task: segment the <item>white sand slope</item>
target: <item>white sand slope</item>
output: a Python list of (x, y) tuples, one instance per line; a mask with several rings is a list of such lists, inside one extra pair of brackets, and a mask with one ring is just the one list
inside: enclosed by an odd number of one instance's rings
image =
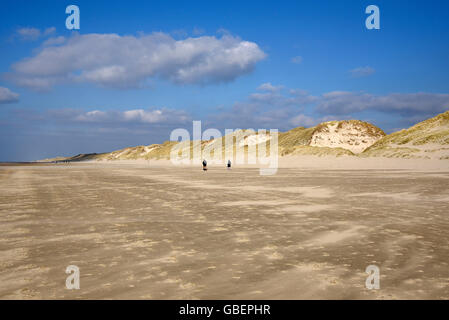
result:
[(311, 139), (310, 146), (320, 147), (341, 148), (348, 150), (354, 153), (360, 153), (380, 139), (385, 136), (384, 132), (378, 128), (366, 122), (351, 120), (345, 121), (336, 121), (326, 122), (319, 125), (313, 134)]

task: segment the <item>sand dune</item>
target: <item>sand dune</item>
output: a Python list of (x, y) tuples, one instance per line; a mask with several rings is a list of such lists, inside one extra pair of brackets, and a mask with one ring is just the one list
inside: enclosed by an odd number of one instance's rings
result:
[[(281, 157), (288, 156), (302, 156), (339, 157), (350, 156), (356, 158), (396, 158), (449, 160), (449, 110), (433, 118), (423, 121), (408, 129), (387, 135), (380, 129), (369, 123), (357, 120), (328, 121), (311, 128), (298, 127), (288, 131), (279, 133), (277, 154)], [(172, 148), (176, 146), (192, 158), (193, 154), (193, 143), (189, 141), (179, 142), (167, 141), (162, 144), (154, 144), (147, 146), (130, 147), (108, 153), (98, 154), (81, 154), (71, 157), (60, 157), (42, 160), (42, 162), (50, 162), (69, 161), (73, 162), (97, 160), (105, 161), (140, 160), (166, 160), (170, 159)], [(237, 146), (231, 147), (227, 146), (225, 137), (200, 142), (201, 148), (207, 158), (211, 150), (221, 152), (223, 159), (227, 158), (228, 152), (232, 152), (235, 158), (236, 148), (242, 148), (243, 153), (247, 154), (252, 152), (249, 147), (264, 144), (268, 153), (271, 147), (269, 134), (259, 134), (253, 130), (239, 130), (227, 136), (237, 140)]]

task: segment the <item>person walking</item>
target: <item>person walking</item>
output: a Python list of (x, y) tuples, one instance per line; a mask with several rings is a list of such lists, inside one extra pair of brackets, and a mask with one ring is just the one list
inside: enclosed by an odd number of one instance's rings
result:
[(227, 164), (227, 168), (228, 170), (231, 169), (231, 160), (228, 160)]
[(203, 167), (203, 171), (207, 171), (207, 161), (204, 159), (202, 163)]

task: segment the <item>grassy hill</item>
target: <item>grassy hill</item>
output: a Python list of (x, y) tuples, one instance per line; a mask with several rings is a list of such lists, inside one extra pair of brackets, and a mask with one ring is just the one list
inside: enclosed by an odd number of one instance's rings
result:
[(390, 157), (413, 158), (426, 158), (449, 159), (449, 111), (432, 118), (419, 123), (409, 128), (391, 134), (379, 140), (363, 152), (362, 156), (379, 156)]

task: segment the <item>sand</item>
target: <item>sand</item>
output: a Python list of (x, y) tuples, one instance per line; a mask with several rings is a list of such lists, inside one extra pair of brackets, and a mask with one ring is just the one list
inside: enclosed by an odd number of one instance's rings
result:
[[(165, 162), (149, 161), (44, 165), (0, 165), (0, 299), (303, 299), (449, 299), (449, 170), (447, 161), (431, 162), (369, 159), (365, 161), (304, 158), (282, 159), (277, 175), (260, 177), (257, 167), (235, 167), (229, 171), (223, 167), (213, 166), (205, 173), (198, 167), (174, 167)], [(70, 265), (78, 265), (81, 273), (81, 290), (67, 290), (65, 268)], [(380, 290), (368, 290), (365, 286), (367, 265), (379, 265), (381, 275)]]

